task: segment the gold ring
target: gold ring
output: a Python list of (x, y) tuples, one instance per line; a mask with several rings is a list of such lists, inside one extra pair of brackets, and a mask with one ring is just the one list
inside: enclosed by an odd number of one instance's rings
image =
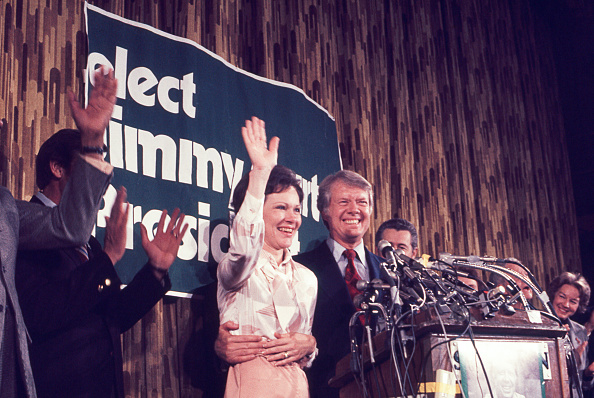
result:
[(286, 360), (289, 356), (288, 352), (284, 352), (284, 357)]

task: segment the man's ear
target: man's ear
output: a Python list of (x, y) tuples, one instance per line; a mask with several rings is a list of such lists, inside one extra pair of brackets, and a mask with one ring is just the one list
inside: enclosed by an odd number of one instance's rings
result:
[(65, 171), (64, 169), (58, 162), (54, 161), (50, 161), (49, 163), (50, 169), (55, 179), (60, 179), (65, 175)]
[(329, 224), (326, 219), (327, 218), (325, 212), (323, 211), (319, 213), (321, 214), (320, 215), (322, 219), (324, 225), (329, 231)]

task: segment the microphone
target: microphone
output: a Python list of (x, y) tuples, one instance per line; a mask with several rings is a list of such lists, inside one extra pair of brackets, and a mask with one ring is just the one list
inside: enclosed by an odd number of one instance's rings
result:
[(496, 287), (489, 290), (485, 292), (488, 300), (493, 300), (499, 297), (501, 297), (505, 295), (505, 290), (506, 289), (501, 286), (496, 286)]
[(396, 258), (394, 254), (394, 249), (390, 243), (386, 240), (380, 240), (378, 243), (378, 248), (380, 252), (385, 259), (387, 259), (389, 265), (393, 266), (397, 266), (399, 262)]
[(422, 269), (426, 267), (421, 263), (416, 260), (405, 255), (403, 250), (401, 249), (397, 249), (395, 250), (393, 249), (397, 258), (404, 263), (405, 263), (417, 270), (421, 270)]
[(413, 259), (405, 255), (403, 250), (399, 249), (395, 249), (387, 240), (381, 240), (378, 244), (378, 248), (383, 256), (388, 260), (388, 264), (394, 266), (398, 266), (400, 271), (402, 267), (404, 267), (408, 265), (416, 270), (420, 270), (424, 268), (424, 265)]
[(380, 264), (380, 276), (383, 281), (386, 282), (391, 285), (392, 285), (393, 282), (396, 286), (396, 282), (399, 278), (399, 274), (387, 268), (388, 263), (384, 262)]
[(357, 290), (362, 291), (366, 290), (367, 289), (390, 289), (392, 285), (385, 283), (379, 279), (375, 279), (370, 282), (368, 282), (364, 280), (359, 280), (356, 282), (356, 286)]
[(454, 269), (453, 270), (451, 266), (447, 266), (443, 264), (436, 262), (435, 262), (431, 264), (428, 264), (427, 268), (444, 273), (446, 273), (455, 276), (468, 278), (470, 274), (467, 272), (461, 271), (456, 268)]
[(417, 305), (420, 305), (423, 301), (423, 300), (418, 294), (413, 287), (403, 286), (401, 288), (402, 291), (401, 294), (403, 296), (404, 300), (408, 302), (412, 302)]
[(387, 259), (388, 255), (389, 252), (393, 250), (393, 248), (391, 244), (386, 240), (383, 240), (383, 239), (378, 242), (378, 249), (382, 255), (383, 257)]
[(481, 262), (504, 264), (506, 263), (506, 260), (504, 259), (488, 256), (481, 257), (473, 255), (467, 256), (453, 255), (449, 253), (443, 252), (439, 254), (439, 259), (451, 265), (455, 261), (461, 261), (466, 262), (471, 264), (475, 264)]
[(403, 270), (404, 275), (407, 277), (412, 281), (418, 283), (420, 283), (420, 277), (409, 267), (404, 267)]
[(481, 305), (481, 312), (485, 318), (489, 318), (493, 317), (495, 312), (505, 303), (505, 295), (504, 297), (505, 290), (502, 286), (497, 286), (489, 290), (482, 291), (479, 296), (479, 302)]
[(475, 290), (471, 287), (465, 283), (459, 280), (457, 280), (455, 286), (454, 284), (454, 289), (458, 291), (460, 291), (466, 294), (474, 294), (478, 291), (476, 290)]
[(414, 300), (416, 304), (421, 304), (424, 300), (420, 297), (422, 296), (426, 297), (430, 294), (430, 290), (426, 289), (422, 280), (421, 276), (409, 266), (403, 266), (403, 272), (404, 276), (409, 280), (409, 286), (402, 286), (401, 289), (408, 293)]
[[(353, 303), (356, 308), (360, 308), (364, 310), (368, 309), (370, 303), (375, 303), (378, 299), (379, 293), (378, 289), (382, 289), (373, 287), (379, 285), (385, 285), (387, 289), (390, 285), (386, 285), (379, 279), (375, 279), (370, 282), (362, 281), (357, 281), (357, 289), (361, 285), (366, 286), (367, 284), (368, 288), (362, 293), (357, 295), (353, 298)], [(363, 282), (363, 284), (359, 284), (359, 282)]]

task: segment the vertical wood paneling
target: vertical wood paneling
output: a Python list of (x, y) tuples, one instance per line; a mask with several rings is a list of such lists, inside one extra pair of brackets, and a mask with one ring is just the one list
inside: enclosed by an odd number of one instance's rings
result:
[[(344, 167), (359, 172), (372, 182), (376, 199), (371, 231), (394, 214), (409, 219), (419, 227), (421, 252), (515, 256), (532, 267), (542, 284), (562, 270), (580, 268), (576, 223), (566, 147), (549, 36), (527, 1), (455, 0), (357, 1), (300, 0), (287, 2), (260, 0), (159, 1), (155, 0), (97, 0), (92, 3), (117, 14), (194, 40), (236, 66), (257, 74), (297, 85), (335, 116)], [(34, 194), (34, 155), (43, 141), (60, 128), (73, 127), (65, 95), (69, 89), (81, 94), (86, 52), (82, 1), (0, 0), (0, 117), (7, 122), (0, 132), (0, 181), (20, 199)], [(166, 299), (123, 337), (126, 385), (129, 396), (197, 397), (213, 395), (206, 369), (217, 366), (208, 349), (216, 319), (210, 299), (214, 292), (209, 288), (199, 291), (192, 300)]]

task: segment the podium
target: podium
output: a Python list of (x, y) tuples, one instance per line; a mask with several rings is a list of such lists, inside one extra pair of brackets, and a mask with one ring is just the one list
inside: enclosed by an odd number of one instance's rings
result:
[[(570, 397), (569, 383), (563, 339), (567, 331), (556, 322), (537, 311), (519, 311), (509, 317), (498, 312), (493, 318), (471, 321), (472, 336), (465, 329), (468, 324), (450, 315), (438, 317), (433, 308), (417, 314), (412, 325), (408, 330), (396, 332), (395, 338), (404, 341), (408, 356), (397, 355), (395, 361), (390, 354), (390, 343), (392, 332), (383, 332), (375, 336), (372, 341), (373, 364), (368, 345), (363, 346), (363, 372), (366, 385), (371, 397), (397, 397), (414, 395), (439, 398), (462, 397), (461, 387), (467, 397), (505, 396), (510, 393), (515, 397)], [(337, 364), (335, 377), (330, 381), (330, 385), (340, 389), (340, 397), (361, 397), (361, 377), (355, 377), (350, 367), (352, 355), (348, 355)], [(396, 367), (404, 374), (408, 375), (401, 388), (395, 377)], [(475, 319), (481, 319), (480, 313), (471, 310)], [(461, 379), (461, 386), (456, 382), (456, 378)]]

